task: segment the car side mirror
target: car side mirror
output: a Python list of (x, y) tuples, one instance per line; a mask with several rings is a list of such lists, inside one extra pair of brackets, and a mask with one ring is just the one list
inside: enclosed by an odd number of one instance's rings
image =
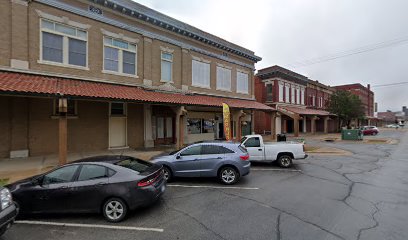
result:
[(37, 177), (31, 180), (32, 184), (35, 185), (42, 185), (43, 176), (39, 177)]
[(180, 159), (182, 157), (180, 155), (176, 155), (176, 159)]

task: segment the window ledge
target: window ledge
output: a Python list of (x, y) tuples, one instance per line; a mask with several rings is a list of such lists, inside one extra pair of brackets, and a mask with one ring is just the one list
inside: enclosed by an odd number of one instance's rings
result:
[[(67, 119), (78, 119), (80, 118), (76, 115), (69, 115), (68, 114)], [(62, 116), (56, 115), (51, 115), (51, 117), (49, 118), (54, 119), (58, 119)]]
[(174, 84), (174, 81), (172, 81), (160, 80), (160, 82), (166, 83), (170, 83)]
[(38, 60), (37, 63), (42, 64), (55, 66), (62, 67), (77, 69), (90, 71), (88, 70), (91, 70), (87, 67), (73, 65), (61, 63), (49, 61), (43, 60)]
[(193, 84), (190, 86), (194, 87), (206, 89), (212, 89), (208, 86), (198, 85), (193, 85)]
[(244, 94), (248, 95), (250, 93), (248, 92), (237, 91), (237, 93)]
[(107, 74), (122, 76), (127, 77), (135, 78), (139, 78), (139, 76), (130, 74), (116, 72), (107, 70), (102, 70), (102, 73)]
[(229, 89), (217, 88), (215, 89), (217, 90), (227, 92), (233, 92)]
[(122, 147), (109, 147), (108, 150), (116, 150), (127, 149), (131, 148), (128, 146), (124, 146)]

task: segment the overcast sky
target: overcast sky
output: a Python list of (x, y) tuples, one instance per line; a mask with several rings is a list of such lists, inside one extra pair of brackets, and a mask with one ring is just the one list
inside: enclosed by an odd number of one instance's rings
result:
[[(300, 66), (293, 63), (327, 56), (362, 47), (395, 39), (408, 39), (408, 1), (404, 0), (285, 0), (189, 0), (135, 0), (142, 4), (215, 35), (254, 51), (264, 59), (255, 65), (257, 70), (273, 65), (279, 65), (331, 86), (352, 83), (356, 83), (376, 85), (408, 81), (408, 41), (380, 49), (307, 66)], [(378, 102), (379, 111), (391, 110), (400, 112), (403, 105), (408, 105), (408, 84), (393, 86), (372, 88), (375, 94), (375, 102)]]

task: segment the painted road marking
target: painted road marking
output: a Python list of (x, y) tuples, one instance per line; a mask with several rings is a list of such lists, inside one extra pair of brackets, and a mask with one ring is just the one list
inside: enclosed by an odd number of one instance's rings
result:
[(278, 171), (293, 172), (300, 172), (303, 170), (293, 169), (280, 169), (264, 168), (251, 168), (251, 171)]
[(183, 185), (171, 184), (167, 184), (168, 187), (176, 187), (193, 188), (206, 188), (223, 189), (233, 189), (250, 190), (259, 190), (259, 188), (249, 187), (230, 187), (224, 186), (226, 187), (218, 186), (200, 185)]
[(49, 222), (41, 221), (31, 221), (22, 220), (18, 221), (15, 221), (15, 223), (20, 224), (41, 225), (59, 226), (68, 227), (73, 227), (92, 228), (111, 229), (118, 230), (122, 230), (141, 231), (146, 231), (161, 232), (165, 231), (163, 229), (155, 228), (134, 227), (128, 226), (105, 225), (84, 224), (72, 223)]

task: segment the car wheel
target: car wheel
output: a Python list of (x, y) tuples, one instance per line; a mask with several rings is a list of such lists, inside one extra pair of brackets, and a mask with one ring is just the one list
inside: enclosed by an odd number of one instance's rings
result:
[(239, 180), (240, 176), (236, 169), (235, 169), (232, 167), (224, 167), (220, 170), (219, 174), (219, 178), (222, 183), (227, 185), (231, 185), (235, 183)]
[(6, 225), (0, 228), (0, 237), (5, 233), (7, 229), (7, 225)]
[(167, 182), (171, 182), (171, 181), (173, 177), (173, 176), (172, 172), (170, 168), (166, 166), (163, 166), (163, 168), (164, 178), (165, 178)]
[(103, 214), (106, 220), (110, 222), (119, 222), (123, 220), (126, 216), (128, 211), (127, 206), (121, 199), (117, 198), (112, 198), (108, 200), (104, 203), (103, 210)]
[(278, 163), (280, 167), (287, 168), (289, 168), (292, 164), (292, 157), (288, 155), (281, 155), (278, 159)]

